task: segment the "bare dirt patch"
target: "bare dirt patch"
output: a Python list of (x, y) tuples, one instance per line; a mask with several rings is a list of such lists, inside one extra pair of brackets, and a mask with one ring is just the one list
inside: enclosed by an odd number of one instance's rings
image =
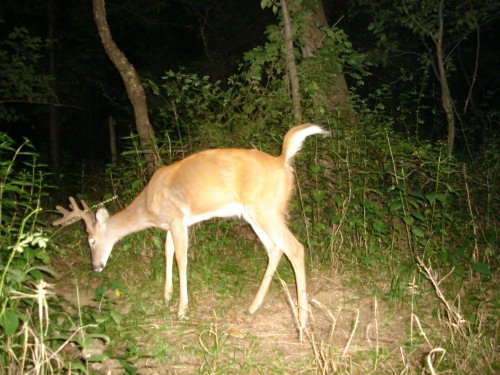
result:
[[(364, 351), (374, 351), (383, 348), (393, 350), (405, 337), (405, 322), (400, 318), (392, 316), (384, 304), (372, 297), (359, 297), (353, 294), (352, 288), (343, 287), (342, 278), (333, 279), (312, 276), (309, 280), (310, 322), (303, 343), (299, 341), (293, 313), (285, 291), (276, 287), (270, 291), (262, 307), (252, 316), (244, 313), (253, 296), (220, 299), (208, 290), (196, 292), (192, 297), (195, 307), (190, 311), (188, 321), (178, 321), (175, 317), (175, 302), (171, 307), (170, 318), (149, 316), (133, 331), (142, 355), (130, 361), (140, 374), (163, 374), (203, 372), (224, 372), (224, 368), (242, 373), (316, 373), (320, 352), (326, 347), (337, 355), (348, 357)], [(92, 368), (101, 373), (126, 373), (115, 359), (97, 364)], [(80, 290), (80, 298), (91, 304), (91, 291)], [(68, 302), (74, 303), (69, 288), (60, 289)], [(159, 290), (158, 299), (162, 296)]]
[[(326, 277), (316, 272), (308, 278), (310, 318), (303, 342), (299, 341), (294, 315), (287, 293), (278, 283), (274, 283), (259, 310), (253, 316), (245, 313), (259, 285), (246, 285), (242, 296), (218, 295), (211, 285), (206, 285), (201, 289), (191, 288), (190, 309), (187, 320), (179, 321), (176, 316), (177, 299), (173, 300), (169, 308), (164, 305), (160, 280), (153, 285), (142, 276), (134, 275), (133, 285), (127, 285), (131, 290), (128, 295), (113, 300), (113, 308), (125, 317), (118, 328), (131, 333), (137, 346), (137, 353), (127, 358), (127, 362), (143, 374), (239, 373), (320, 373), (321, 361), (327, 361), (331, 358), (351, 358), (361, 353), (397, 350), (401, 342), (405, 341), (408, 319), (390, 311), (385, 303), (360, 291), (359, 287), (346, 286), (348, 279), (340, 277)], [(66, 274), (56, 282), (56, 291), (68, 303), (66, 308), (69, 313), (76, 313), (78, 305), (99, 309), (99, 303), (94, 300), (95, 290), (101, 281), (89, 275), (75, 279), (68, 267), (63, 267)], [(115, 374), (125, 373), (124, 367), (115, 358), (91, 365), (96, 373)], [(296, 301), (294, 284), (288, 284), (292, 301)], [(143, 316), (137, 303), (139, 299), (147, 308)], [(350, 368), (346, 373), (364, 373), (364, 371)], [(102, 352), (107, 350), (97, 341), (95, 347)], [(109, 356), (124, 357), (123, 353), (113, 353)], [(117, 347), (125, 348), (127, 342)], [(78, 282), (78, 296), (75, 290)], [(80, 259), (83, 265), (87, 260)]]

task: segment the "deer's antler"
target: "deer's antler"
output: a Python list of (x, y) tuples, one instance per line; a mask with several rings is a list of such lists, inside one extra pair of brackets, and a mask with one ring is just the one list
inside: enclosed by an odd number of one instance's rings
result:
[(56, 208), (63, 216), (63, 217), (52, 222), (52, 225), (56, 226), (59, 225), (69, 225), (81, 219), (83, 219), (86, 225), (87, 231), (92, 229), (95, 219), (93, 213), (84, 200), (81, 200), (81, 205), (83, 206), (83, 210), (81, 210), (73, 197), (69, 197), (70, 204), (69, 205), (70, 211), (61, 206), (56, 206)]

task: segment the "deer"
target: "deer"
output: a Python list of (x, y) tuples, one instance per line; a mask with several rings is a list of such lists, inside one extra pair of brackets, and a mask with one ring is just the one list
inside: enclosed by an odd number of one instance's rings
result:
[(301, 341), (308, 318), (308, 302), (306, 288), (305, 261), (304, 247), (289, 230), (286, 220), (288, 203), (294, 190), (294, 177), (293, 160), (308, 136), (316, 134), (329, 135), (328, 131), (315, 124), (304, 124), (293, 127), (284, 135), (281, 155), (273, 156), (257, 149), (214, 149), (198, 152), (172, 164), (160, 168), (154, 173), (141, 193), (124, 209), (111, 216), (103, 206), (94, 214), (85, 201), (81, 200), (82, 210), (73, 197), (69, 197), (69, 210), (59, 206), (55, 208), (63, 216), (52, 222), (54, 226), (71, 224), (81, 219), (84, 221), (91, 253), (93, 271), (100, 272), (105, 268), (115, 243), (127, 235), (153, 227), (159, 228), (166, 231), (165, 248), (165, 272), (164, 299), (168, 304), (173, 294), (172, 276), (173, 258), (175, 254), (178, 271), (179, 291), (178, 318), (186, 317), (188, 306), (187, 274), (188, 228), (192, 225), (216, 217), (240, 217), (247, 221), (267, 251), (268, 263), (258, 290), (247, 312), (253, 315), (262, 304), (282, 255), (286, 255), (294, 271), (297, 297), (297, 323)]

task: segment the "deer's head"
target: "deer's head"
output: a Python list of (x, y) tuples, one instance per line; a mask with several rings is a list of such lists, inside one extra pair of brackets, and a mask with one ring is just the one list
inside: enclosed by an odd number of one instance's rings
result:
[(70, 196), (70, 211), (58, 205), (56, 209), (64, 216), (60, 219), (53, 221), (52, 225), (69, 225), (79, 220), (83, 220), (85, 224), (88, 237), (88, 242), (91, 250), (92, 264), (94, 272), (99, 272), (103, 270), (106, 264), (115, 242), (115, 238), (109, 233), (108, 226), (110, 217), (108, 211), (103, 207), (99, 208), (95, 215), (88, 206), (85, 201), (81, 201), (83, 210), (79, 208), (74, 198)]

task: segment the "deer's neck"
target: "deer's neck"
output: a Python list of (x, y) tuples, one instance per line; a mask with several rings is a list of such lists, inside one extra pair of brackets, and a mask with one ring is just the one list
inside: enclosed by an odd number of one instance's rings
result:
[(147, 212), (145, 205), (144, 193), (140, 193), (130, 205), (121, 211), (113, 215), (110, 219), (108, 225), (108, 230), (110, 231), (110, 235), (114, 236), (116, 240), (118, 240), (128, 235), (155, 226)]

